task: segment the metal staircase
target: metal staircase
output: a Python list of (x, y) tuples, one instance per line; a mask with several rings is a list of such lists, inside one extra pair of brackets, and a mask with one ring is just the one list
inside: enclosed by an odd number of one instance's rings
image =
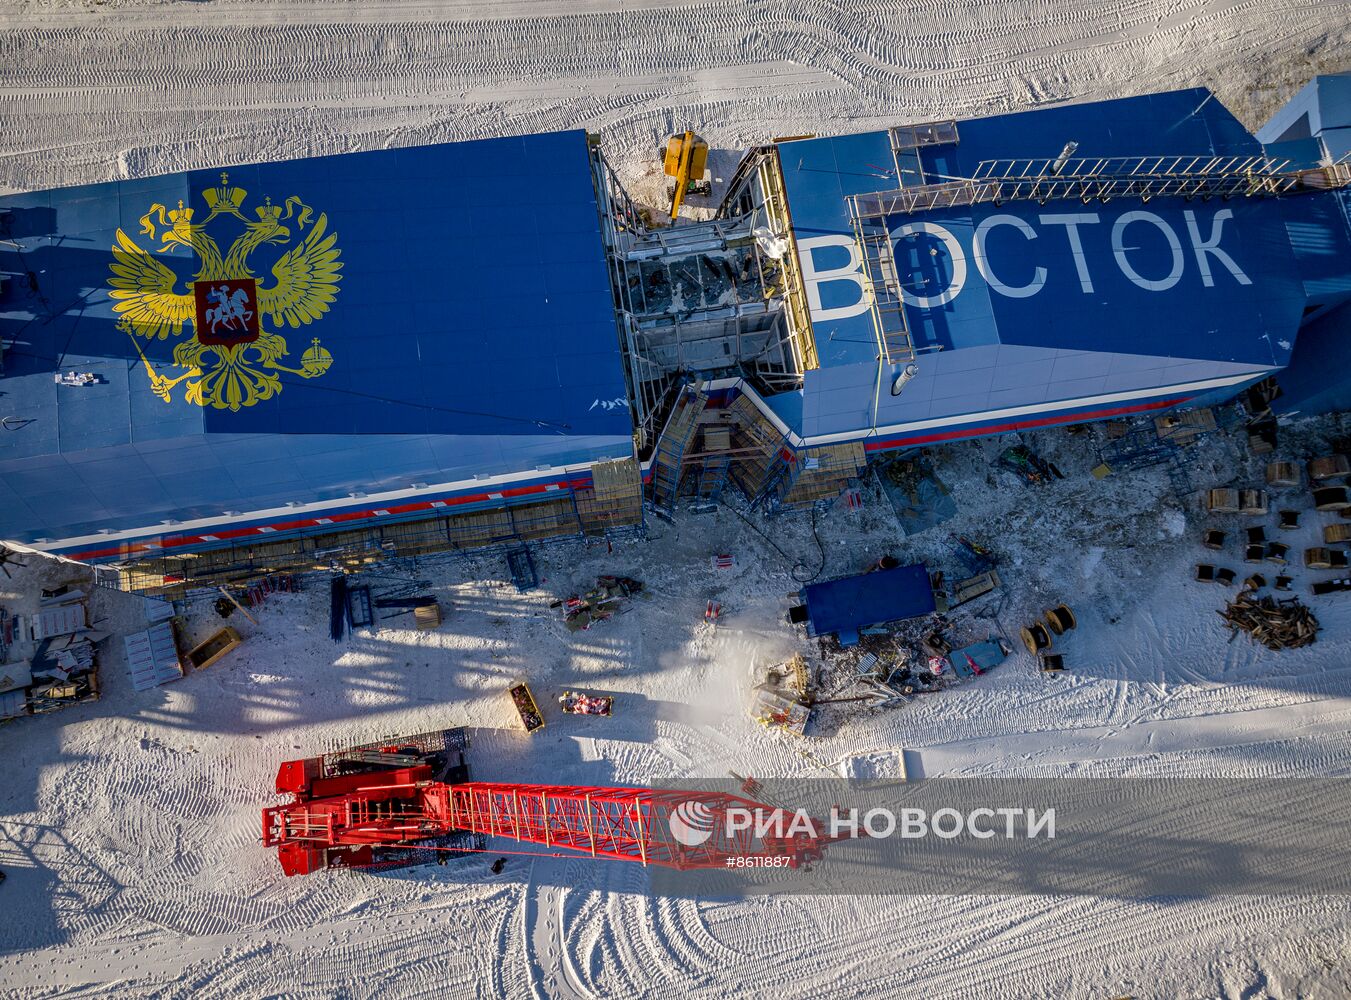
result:
[[(860, 250), (863, 276), (881, 357), (886, 364), (908, 365), (915, 357), (914, 344), (907, 324), (890, 235), (884, 214), (867, 214), (859, 211), (851, 197), (851, 222), (856, 243)], [(919, 188), (928, 186), (921, 153), (922, 148), (958, 144), (959, 138), (956, 121), (948, 120), (893, 127), (888, 131), (898, 183), (903, 184), (908, 176)]]

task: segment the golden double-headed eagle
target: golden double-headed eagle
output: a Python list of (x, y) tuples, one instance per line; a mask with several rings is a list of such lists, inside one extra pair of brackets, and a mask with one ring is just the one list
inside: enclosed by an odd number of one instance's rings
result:
[[(142, 234), (161, 243), (156, 252), (167, 253), (179, 245), (193, 252), (198, 269), (182, 291), (178, 274), (118, 228), (108, 284), (118, 327), (132, 336), (155, 393), (167, 403), (175, 386), (186, 381), (185, 399), (190, 403), (235, 411), (270, 398), (281, 391), (281, 371), (309, 379), (326, 373), (333, 359), (316, 336), (296, 369), (279, 363), (288, 356), (286, 341), (275, 330), (287, 325), (294, 329), (321, 319), (336, 299), (341, 267), (335, 233), (327, 233), (327, 215), (321, 214), (301, 240), (281, 254), (271, 268), (272, 282), (257, 278), (249, 259), (259, 247), (286, 247), (292, 239), (291, 221), (300, 234), (315, 213), (295, 196), (276, 206), (269, 198), (255, 209), (256, 221), (247, 219), (241, 210), (247, 195), (242, 188), (228, 186), (228, 174), (221, 174), (222, 186), (202, 192), (210, 214), (196, 223), (193, 208), (180, 202), (175, 210), (155, 203), (140, 220)], [(233, 342), (202, 343), (195, 285), (214, 290), (222, 281), (250, 281), (253, 301), (248, 302), (249, 334)], [(185, 372), (174, 379), (157, 372), (137, 342), (181, 338), (189, 325), (192, 334), (173, 348), (173, 365)], [(243, 222), (243, 231), (224, 254), (206, 228), (221, 215)]]

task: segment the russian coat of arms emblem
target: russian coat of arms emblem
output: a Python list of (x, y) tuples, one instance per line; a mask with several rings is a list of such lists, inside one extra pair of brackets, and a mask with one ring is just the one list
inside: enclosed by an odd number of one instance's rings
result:
[[(269, 198), (255, 208), (253, 221), (241, 211), (248, 193), (228, 184), (228, 174), (221, 174), (221, 186), (202, 192), (209, 213), (197, 222), (194, 208), (180, 202), (175, 210), (156, 203), (140, 218), (141, 234), (162, 245), (147, 250), (118, 228), (109, 284), (118, 326), (132, 337), (156, 395), (168, 403), (179, 383), (185, 383), (183, 398), (191, 404), (235, 411), (273, 397), (282, 390), (282, 372), (308, 379), (324, 375), (334, 359), (315, 337), (296, 368), (283, 364), (289, 353), (281, 328), (295, 329), (321, 319), (336, 299), (342, 263), (325, 213), (311, 223), (315, 211), (295, 196), (276, 206)], [(172, 377), (156, 369), (139, 342), (170, 339), (177, 338), (171, 364), (182, 373)], [(179, 246), (192, 251), (195, 274), (180, 287), (180, 276), (157, 254), (167, 254)], [(254, 252), (266, 247), (274, 253), (270, 277), (259, 277), (252, 262)], [(237, 234), (224, 253), (216, 239), (231, 221)]]

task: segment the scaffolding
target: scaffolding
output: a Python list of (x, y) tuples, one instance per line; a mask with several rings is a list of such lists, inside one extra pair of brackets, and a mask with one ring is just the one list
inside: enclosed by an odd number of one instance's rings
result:
[(512, 548), (526, 542), (596, 535), (619, 538), (644, 529), (640, 472), (636, 460), (630, 458), (593, 464), (591, 486), (550, 491), (545, 499), (535, 497), (448, 515), (386, 520), (343, 531), (308, 529), (277, 541), (228, 543), (197, 551), (132, 557), (115, 565), (118, 589), (174, 599), (228, 584), (245, 584), (277, 572), (358, 571), (391, 558)]
[(708, 399), (706, 394), (693, 386), (683, 386), (674, 407), (658, 440), (651, 467), (651, 498), (654, 510), (669, 516), (673, 511), (680, 493), (686, 454), (693, 440)]
[(784, 466), (793, 456), (786, 435), (762, 413), (749, 393), (741, 392), (722, 410), (722, 417), (732, 428), (731, 436), (732, 456), (729, 469), (729, 478), (751, 502), (757, 502), (765, 493), (784, 473)]
[(783, 509), (797, 508), (825, 499), (832, 499), (848, 488), (857, 484), (867, 468), (867, 457), (862, 443), (856, 441), (846, 443), (808, 448), (795, 457), (800, 468), (797, 474), (781, 493), (771, 498), (769, 508), (771, 513)]
[(684, 224), (668, 228), (615, 232), (616, 244), (608, 249), (628, 384), (631, 391), (640, 451), (644, 452), (654, 441), (673, 387), (693, 376), (707, 378), (740, 375), (759, 379), (767, 386), (788, 390), (800, 385), (800, 370), (782, 312), (783, 261), (762, 252), (749, 216)]
[(783, 181), (779, 147), (775, 145), (760, 151), (755, 167), (771, 232), (788, 240), (789, 248), (782, 258), (782, 297), (786, 307), (788, 331), (799, 371), (815, 370), (820, 367), (806, 295), (798, 261), (798, 252)]
[(589, 535), (599, 535), (615, 529), (641, 525), (643, 516), (643, 492), (641, 471), (635, 458), (627, 458), (592, 464), (592, 485), (590, 489), (578, 489), (573, 492), (574, 505), (582, 531)]

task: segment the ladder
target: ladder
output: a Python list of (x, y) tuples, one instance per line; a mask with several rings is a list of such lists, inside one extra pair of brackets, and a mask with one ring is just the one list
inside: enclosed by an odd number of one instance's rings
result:
[(915, 350), (906, 319), (890, 234), (885, 224), (885, 218), (864, 218), (854, 214), (851, 219), (856, 243), (859, 247), (865, 287), (864, 293), (868, 300), (881, 358), (888, 364), (907, 364), (914, 360)]
[(776, 465), (760, 495), (766, 499), (766, 513), (771, 516), (782, 511), (785, 499), (791, 492), (808, 463), (805, 454), (795, 454), (782, 447), (775, 457)]
[(704, 461), (700, 471), (698, 490), (700, 496), (714, 503), (719, 501), (731, 468), (731, 456), (726, 454), (712, 455)]

